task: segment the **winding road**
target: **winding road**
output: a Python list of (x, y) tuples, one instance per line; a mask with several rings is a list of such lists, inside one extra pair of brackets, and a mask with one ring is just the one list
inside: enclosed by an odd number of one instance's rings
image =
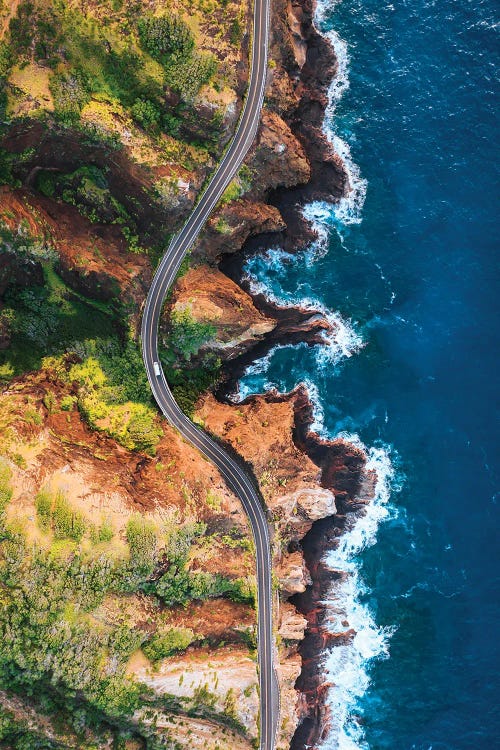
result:
[(254, 0), (253, 38), (250, 77), (244, 108), (234, 137), (205, 191), (180, 232), (174, 236), (158, 267), (146, 300), (142, 321), (141, 334), (143, 358), (152, 392), (164, 416), (184, 437), (216, 465), (231, 490), (238, 496), (249, 519), (255, 541), (258, 611), (258, 646), (260, 702), (260, 750), (274, 750), (279, 714), (279, 688), (274, 664), (275, 652), (273, 629), (273, 600), (269, 532), (266, 515), (252, 481), (242, 468), (214, 439), (194, 425), (178, 406), (170, 390), (159, 361), (158, 344), (158, 329), (163, 300), (174, 281), (182, 261), (227, 186), (238, 170), (255, 137), (260, 117), (266, 80), (269, 31), (270, 0)]

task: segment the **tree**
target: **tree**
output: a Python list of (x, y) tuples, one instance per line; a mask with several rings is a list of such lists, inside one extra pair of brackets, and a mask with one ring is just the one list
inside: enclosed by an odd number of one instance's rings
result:
[(161, 62), (165, 62), (165, 58), (174, 57), (178, 59), (189, 56), (194, 47), (194, 39), (188, 26), (180, 17), (173, 15), (159, 17), (149, 16), (140, 20), (138, 26), (140, 41), (150, 54)]

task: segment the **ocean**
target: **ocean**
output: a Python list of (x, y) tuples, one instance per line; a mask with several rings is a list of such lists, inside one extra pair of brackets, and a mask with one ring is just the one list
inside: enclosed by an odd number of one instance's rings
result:
[(317, 26), (332, 39), (340, 63), (331, 91), (325, 129), (348, 169), (352, 191), (339, 205), (311, 204), (304, 210), (318, 228), (319, 241), (294, 257), (277, 248), (249, 259), (245, 268), (254, 288), (283, 303), (298, 302), (321, 308), (337, 326), (327, 347), (279, 347), (250, 367), (240, 382), (240, 396), (276, 387), (284, 392), (305, 381), (315, 404), (315, 429), (327, 436), (343, 435), (364, 445), (378, 474), (377, 495), (366, 515), (344, 536), (329, 562), (351, 574), (330, 596), (331, 621), (347, 618), (357, 632), (353, 644), (324, 653), (324, 669), (333, 684), (328, 696), (335, 722), (322, 750), (480, 750), (498, 747), (498, 511), (497, 414), (498, 289), (495, 251), (498, 244), (496, 213), (498, 179), (496, 163), (498, 30), (494, 0), (399, 0), (346, 0), (318, 5)]

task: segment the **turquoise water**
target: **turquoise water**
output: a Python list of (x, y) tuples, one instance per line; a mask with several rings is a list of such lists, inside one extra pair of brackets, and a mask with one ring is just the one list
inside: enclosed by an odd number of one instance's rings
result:
[(380, 476), (377, 498), (365, 519), (353, 527), (331, 561), (352, 573), (347, 584), (331, 592), (332, 604), (359, 630), (354, 645), (325, 654), (325, 670), (336, 684), (329, 697), (336, 720), (325, 748), (489, 750), (498, 746), (498, 612), (497, 413), (497, 227), (495, 214), (498, 182), (495, 159), (498, 33), (492, 0), (461, 2), (413, 0), (391, 4), (373, 0), (347, 0), (321, 7), (318, 20), (324, 32), (335, 29), (333, 38), (341, 63), (328, 120), (330, 134), (349, 167), (353, 192), (338, 208), (319, 204), (306, 209), (321, 229), (321, 240), (306, 253), (291, 258), (277, 250), (249, 261), (246, 270), (254, 282), (282, 301), (309, 301), (330, 312), (338, 327), (336, 338), (323, 348), (283, 347), (252, 367), (240, 384), (242, 395), (272, 386), (286, 391), (302, 380), (309, 384), (316, 406), (316, 428), (331, 436), (343, 432), (364, 443)]

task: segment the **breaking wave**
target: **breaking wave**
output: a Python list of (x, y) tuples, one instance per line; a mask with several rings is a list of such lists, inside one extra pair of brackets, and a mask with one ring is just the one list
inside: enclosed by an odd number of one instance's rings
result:
[(327, 738), (321, 746), (322, 750), (365, 750), (367, 746), (363, 738), (363, 729), (358, 719), (360, 712), (359, 701), (370, 685), (369, 668), (374, 659), (387, 658), (389, 654), (389, 641), (394, 629), (377, 626), (368, 606), (362, 600), (367, 591), (359, 570), (359, 554), (375, 543), (379, 524), (395, 514), (395, 509), (389, 502), (391, 491), (397, 491), (400, 487), (391, 458), (391, 448), (381, 444), (368, 449), (355, 434), (341, 433), (338, 436), (360, 447), (368, 455), (367, 470), (376, 473), (374, 496), (361, 514), (350, 514), (347, 531), (340, 536), (337, 548), (327, 553), (326, 562), (331, 569), (344, 573), (332, 585), (326, 602), (328, 617), (326, 626), (333, 634), (351, 630), (354, 634), (348, 643), (333, 647), (325, 657), (324, 668), (327, 679), (332, 685), (329, 690), (327, 701), (331, 717), (331, 729)]
[[(311, 315), (320, 313), (330, 324), (330, 331), (323, 332), (323, 346), (315, 346), (315, 357), (318, 368), (336, 365), (342, 360), (350, 357), (364, 346), (362, 337), (351, 320), (343, 317), (339, 312), (329, 310), (317, 299), (292, 294), (284, 296), (276, 291), (271, 290), (266, 282), (257, 280), (249, 271), (249, 264), (247, 263), (245, 280), (248, 284), (252, 294), (262, 294), (270, 301), (281, 307), (300, 307), (311, 312)], [(272, 349), (266, 356), (255, 362), (247, 369), (246, 374), (263, 372), (271, 360), (273, 352), (284, 347), (280, 345)], [(273, 249), (260, 256), (275, 266), (281, 263), (283, 259), (293, 257), (278, 249)]]
[[(343, 644), (334, 646), (325, 653), (323, 666), (326, 681), (331, 685), (326, 699), (330, 712), (331, 729), (320, 750), (368, 750), (359, 718), (361, 713), (360, 700), (370, 685), (370, 665), (374, 660), (388, 657), (392, 629), (378, 626), (365, 599), (368, 592), (361, 573), (361, 552), (375, 543), (379, 525), (396, 513), (389, 500), (391, 492), (400, 489), (391, 458), (392, 448), (381, 443), (367, 448), (357, 435), (342, 432), (337, 436), (360, 447), (367, 456), (367, 470), (374, 479), (373, 496), (361, 512), (348, 514), (346, 530), (339, 538), (337, 547), (327, 554), (326, 564), (341, 575), (334, 576), (325, 605), (327, 619), (326, 626), (332, 633), (351, 632)], [(332, 230), (336, 231), (342, 242), (351, 225), (361, 223), (367, 185), (351, 155), (350, 144), (335, 131), (334, 117), (338, 102), (349, 87), (349, 56), (346, 42), (333, 30), (324, 33), (333, 46), (338, 62), (337, 74), (331, 85), (324, 125), (324, 132), (343, 163), (347, 174), (349, 189), (336, 205), (317, 200), (303, 207), (303, 214), (316, 231), (317, 238), (303, 253), (292, 255), (276, 247), (248, 260), (245, 269), (247, 282), (253, 294), (262, 294), (279, 306), (298, 306), (323, 315), (331, 324), (331, 331), (325, 335), (324, 346), (314, 346), (314, 359), (308, 374), (304, 373), (306, 360), (300, 351), (307, 345), (277, 346), (248, 368), (239, 386), (238, 399), (273, 388), (284, 390), (279, 373), (274, 381), (271, 372), (282, 373), (282, 368), (273, 366), (273, 360), (285, 347), (294, 351), (294, 360), (302, 363), (297, 372), (297, 381), (302, 380), (307, 388), (313, 405), (313, 422), (310, 428), (325, 438), (332, 438), (325, 426), (325, 416), (315, 372), (328, 377), (334, 367), (360, 350), (365, 344), (353, 322), (330, 310), (314, 297), (304, 280), (300, 282), (295, 293), (284, 292), (280, 282), (284, 265), (301, 262), (308, 268), (328, 252)], [(319, 29), (333, 6), (331, 2), (318, 2), (315, 21)]]
[[(326, 112), (324, 123), (324, 131), (335, 151), (341, 159), (347, 174), (348, 182), (348, 191), (337, 204), (331, 206), (333, 223), (341, 237), (345, 226), (362, 223), (362, 211), (365, 200), (367, 188), (367, 181), (361, 177), (359, 166), (352, 159), (349, 143), (338, 135), (334, 129), (334, 117), (338, 102), (349, 87), (348, 69), (349, 65), (349, 56), (346, 42), (333, 30), (324, 33), (329, 40), (335, 52), (338, 67), (336, 75), (330, 87), (328, 97), (329, 101)], [(320, 9), (321, 3), (317, 3)], [(316, 20), (318, 24), (318, 15)]]

